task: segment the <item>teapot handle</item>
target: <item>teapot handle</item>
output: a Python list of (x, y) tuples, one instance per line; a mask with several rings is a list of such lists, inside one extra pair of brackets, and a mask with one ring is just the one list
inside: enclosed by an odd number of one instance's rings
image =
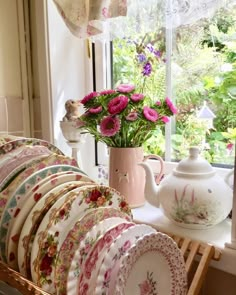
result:
[(154, 154), (150, 154), (144, 157), (144, 161), (148, 160), (149, 159), (157, 159), (160, 163), (160, 171), (158, 175), (156, 176), (155, 180), (156, 184), (159, 184), (162, 179), (162, 178), (164, 174), (164, 162), (162, 158), (162, 157), (159, 156)]

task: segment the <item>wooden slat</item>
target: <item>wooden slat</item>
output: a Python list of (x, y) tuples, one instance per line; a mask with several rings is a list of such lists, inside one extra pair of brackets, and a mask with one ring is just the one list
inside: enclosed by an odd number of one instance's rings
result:
[(206, 247), (199, 263), (197, 269), (193, 278), (187, 294), (188, 295), (198, 295), (201, 289), (202, 285), (207, 273), (210, 262), (214, 254), (214, 247), (211, 245), (210, 245)]
[(198, 252), (199, 246), (200, 248), (200, 243), (196, 241), (195, 241), (191, 243), (191, 249), (188, 255), (186, 262), (186, 269), (189, 274), (190, 271), (196, 256)]

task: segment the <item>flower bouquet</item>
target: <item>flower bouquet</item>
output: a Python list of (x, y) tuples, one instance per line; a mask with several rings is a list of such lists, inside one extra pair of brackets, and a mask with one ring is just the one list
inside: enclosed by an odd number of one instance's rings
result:
[(97, 141), (103, 142), (110, 147), (141, 147), (143, 143), (151, 137), (153, 132), (156, 128), (169, 122), (169, 117), (177, 113), (177, 109), (169, 98), (166, 98), (162, 101), (153, 101), (141, 93), (135, 91), (135, 86), (128, 84), (121, 84), (114, 90), (112, 89), (99, 92), (93, 92), (84, 97), (81, 102), (84, 106), (85, 110), (84, 114), (79, 119), (85, 124), (81, 127), (94, 136)]

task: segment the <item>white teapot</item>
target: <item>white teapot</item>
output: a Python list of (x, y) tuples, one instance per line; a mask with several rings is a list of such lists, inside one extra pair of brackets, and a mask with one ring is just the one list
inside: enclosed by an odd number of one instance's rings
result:
[(210, 164), (204, 159), (199, 156), (199, 149), (193, 146), (189, 151), (189, 158), (181, 160), (175, 169), (161, 181), (159, 185), (156, 185), (153, 174), (154, 173), (146, 161), (139, 164), (146, 170), (146, 177), (145, 196), (148, 202), (157, 207), (161, 204), (165, 215), (172, 221), (178, 225), (183, 227), (195, 229), (205, 229), (217, 224), (224, 220), (228, 215), (232, 208), (233, 192), (228, 183), (229, 176), (234, 171), (230, 171), (226, 178), (224, 179), (218, 176)]

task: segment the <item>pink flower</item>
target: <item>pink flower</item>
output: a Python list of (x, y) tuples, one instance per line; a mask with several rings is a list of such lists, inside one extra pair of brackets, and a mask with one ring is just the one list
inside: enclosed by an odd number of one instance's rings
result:
[(102, 14), (105, 18), (109, 18), (110, 16), (110, 14), (107, 8), (105, 6), (102, 10)]
[(140, 291), (140, 295), (146, 295), (151, 294), (149, 293), (153, 290), (152, 289), (149, 282), (146, 280), (141, 284), (139, 284)]
[(138, 113), (133, 111), (134, 112), (130, 112), (126, 117), (126, 120), (131, 121), (135, 121), (138, 117)]
[(157, 106), (161, 106), (161, 101), (156, 101), (156, 103), (155, 103)]
[(143, 113), (145, 118), (150, 121), (155, 122), (158, 120), (158, 113), (153, 109), (146, 106), (143, 109)]
[(128, 93), (134, 90), (135, 88), (135, 86), (131, 84), (119, 84), (121, 85), (117, 86), (117, 90), (124, 93)]
[(79, 119), (76, 119), (74, 123), (75, 123), (75, 127), (77, 128), (81, 127), (85, 125), (85, 123), (78, 118)]
[(120, 121), (118, 117), (113, 117), (109, 116), (102, 119), (100, 126), (101, 133), (103, 136), (107, 136), (110, 137), (115, 135), (120, 129)]
[(101, 112), (102, 112), (102, 106), (98, 106), (98, 107), (91, 108), (87, 111), (89, 111), (89, 113), (93, 114), (97, 114)]
[(113, 114), (118, 114), (122, 112), (126, 107), (128, 103), (128, 98), (125, 96), (121, 95), (121, 96), (116, 97), (111, 100), (108, 104), (108, 109), (109, 113), (115, 115)]
[(177, 109), (171, 100), (167, 97), (166, 97), (165, 101), (167, 105), (173, 114), (177, 114), (178, 110)]
[(168, 123), (170, 121), (169, 117), (165, 116), (164, 115), (161, 119), (164, 123)]
[(126, 251), (131, 247), (131, 243), (130, 240), (127, 240), (124, 244), (122, 248), (125, 252)]
[(115, 93), (116, 91), (112, 89), (108, 90), (104, 90), (100, 92), (100, 95), (107, 95)]
[(107, 270), (104, 275), (104, 278), (105, 282), (109, 281), (111, 276), (112, 269), (111, 268), (107, 269)]
[(231, 151), (233, 148), (234, 144), (232, 143), (228, 143), (226, 146), (227, 149)]
[(143, 94), (132, 94), (131, 96), (131, 100), (135, 102), (137, 102), (143, 100), (144, 96)]
[(85, 96), (81, 101), (82, 104), (85, 104), (93, 98), (97, 96), (99, 94), (96, 92), (91, 92), (91, 93)]

